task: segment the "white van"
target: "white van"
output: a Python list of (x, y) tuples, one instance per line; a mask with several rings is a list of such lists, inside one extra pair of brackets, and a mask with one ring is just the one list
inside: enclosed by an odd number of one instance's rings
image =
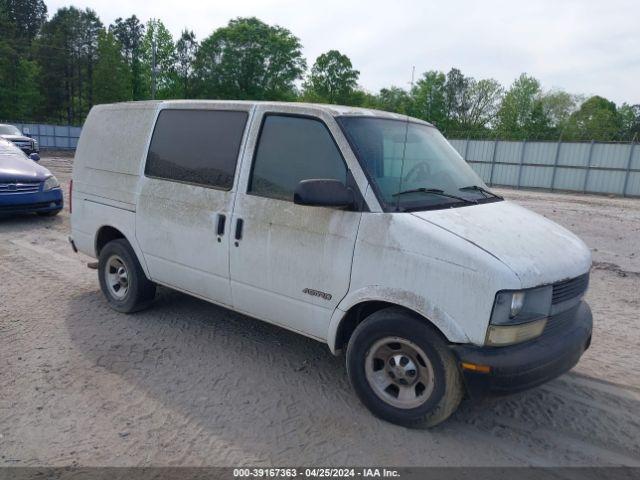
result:
[(99, 284), (113, 309), (127, 314), (148, 306), (154, 296), (157, 283), (328, 343), (332, 353), (346, 352), (347, 373), (359, 398), (375, 415), (397, 424), (432, 426), (452, 415), (466, 391), (470, 396), (512, 392), (536, 386), (571, 369), (591, 342), (592, 316), (584, 300), (592, 256), (583, 242), (567, 230), (493, 193), (433, 126), (418, 119), (378, 111), (340, 106), (232, 101), (159, 101), (94, 106), (85, 123), (75, 156), (72, 187), (72, 247), (98, 259)]

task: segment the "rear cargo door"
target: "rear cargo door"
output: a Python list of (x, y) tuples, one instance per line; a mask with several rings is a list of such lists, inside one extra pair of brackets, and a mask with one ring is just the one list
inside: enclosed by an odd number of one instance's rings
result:
[(229, 274), (229, 242), (230, 218), (233, 205), (235, 172), (248, 118), (248, 106), (239, 105), (209, 110), (182, 108), (168, 108), (160, 111), (152, 137), (142, 178), (136, 214), (136, 236), (149, 270), (151, 279), (157, 282), (227, 306), (231, 305)]

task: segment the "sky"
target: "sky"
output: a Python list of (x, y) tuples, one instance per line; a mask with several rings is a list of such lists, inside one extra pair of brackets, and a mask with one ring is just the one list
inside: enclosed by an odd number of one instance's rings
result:
[(200, 41), (234, 17), (255, 16), (266, 22), (287, 28), (301, 40), (304, 55), (310, 67), (318, 55), (330, 49), (336, 49), (349, 56), (355, 68), (361, 71), (359, 85), (372, 93), (391, 85), (406, 88), (410, 86), (412, 67), (416, 68), (416, 79), (427, 70), (447, 71), (454, 66), (474, 78), (495, 78), (507, 88), (522, 71), (538, 78), (546, 90), (561, 89), (587, 96), (597, 94), (617, 102), (640, 103), (640, 34), (638, 0), (421, 0), (232, 0), (188, 0), (180, 2), (161, 0), (134, 2), (127, 0), (45, 0), (51, 16), (60, 7), (72, 5), (95, 10), (106, 26), (116, 18), (134, 14), (144, 21), (153, 18), (161, 19), (176, 38), (184, 28), (192, 29)]

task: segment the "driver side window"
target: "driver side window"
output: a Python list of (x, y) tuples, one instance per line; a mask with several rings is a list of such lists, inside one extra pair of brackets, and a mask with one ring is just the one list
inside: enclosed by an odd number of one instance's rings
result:
[(310, 179), (332, 179), (347, 183), (347, 168), (342, 156), (326, 126), (321, 121), (310, 118), (272, 114), (265, 116), (254, 156), (253, 168), (249, 184), (248, 193), (282, 200), (293, 201), (294, 191), (300, 181)]

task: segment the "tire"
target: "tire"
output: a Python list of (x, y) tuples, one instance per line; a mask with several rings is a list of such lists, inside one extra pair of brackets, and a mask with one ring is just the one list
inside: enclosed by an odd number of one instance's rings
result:
[(98, 265), (98, 273), (101, 289), (111, 307), (118, 312), (127, 313), (135, 312), (146, 308), (154, 298), (156, 287), (154, 283), (147, 279), (133, 250), (126, 239), (116, 239), (106, 244), (100, 251)]
[(48, 217), (52, 217), (58, 215), (59, 212), (60, 214), (61, 209), (56, 209), (58, 210), (42, 211), (37, 212), (35, 213), (39, 216)]
[(428, 428), (443, 422), (457, 409), (464, 395), (464, 387), (455, 356), (437, 331), (425, 321), (401, 308), (392, 307), (375, 312), (360, 323), (351, 336), (346, 353), (347, 372), (353, 387), (360, 400), (375, 416), (392, 423), (408, 427)]

